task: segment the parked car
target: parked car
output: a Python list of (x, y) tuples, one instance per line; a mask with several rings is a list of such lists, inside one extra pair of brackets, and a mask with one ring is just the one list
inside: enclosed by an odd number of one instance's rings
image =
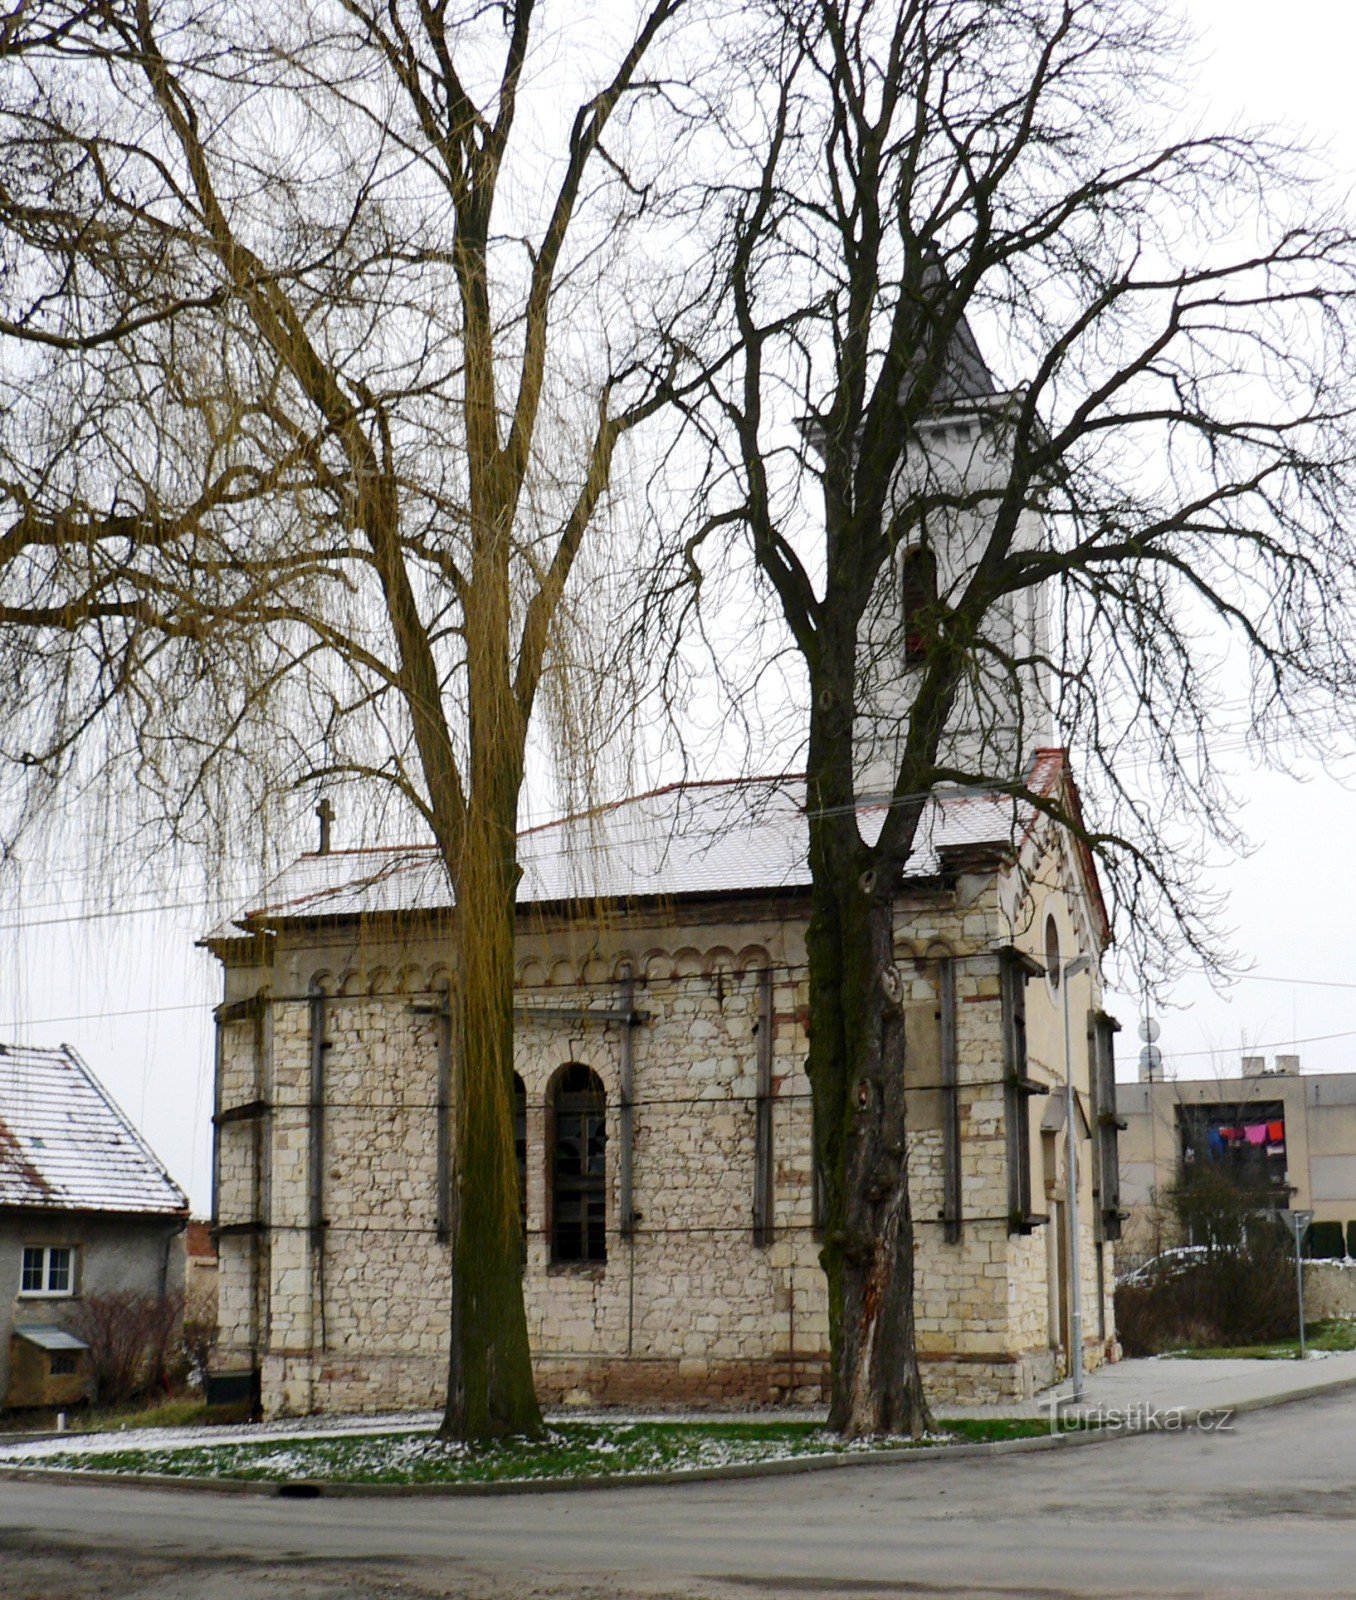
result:
[(1117, 1286), (1146, 1286), (1164, 1279), (1177, 1276), (1202, 1262), (1208, 1254), (1207, 1247), (1199, 1245), (1172, 1248), (1150, 1258), (1137, 1267), (1117, 1278)]

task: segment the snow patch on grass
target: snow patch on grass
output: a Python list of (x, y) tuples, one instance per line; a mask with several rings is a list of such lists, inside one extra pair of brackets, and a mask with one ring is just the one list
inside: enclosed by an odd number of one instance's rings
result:
[(616, 1477), (745, 1465), (948, 1442), (985, 1437), (1011, 1437), (1044, 1430), (1041, 1423), (956, 1424), (957, 1432), (929, 1436), (928, 1440), (884, 1439), (847, 1443), (815, 1422), (569, 1422), (555, 1424), (541, 1438), (512, 1440), (479, 1449), (437, 1438), (426, 1427), (398, 1431), (320, 1432), (309, 1437), (269, 1440), (254, 1428), (247, 1436), (189, 1445), (182, 1440), (104, 1436), (73, 1449), (70, 1441), (52, 1440), (0, 1450), (0, 1467), (23, 1467), (275, 1482), (313, 1481), (382, 1484), (444, 1483)]

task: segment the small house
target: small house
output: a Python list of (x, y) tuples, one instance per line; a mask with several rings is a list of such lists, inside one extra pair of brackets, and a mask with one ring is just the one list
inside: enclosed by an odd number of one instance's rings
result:
[(89, 1351), (81, 1334), (83, 1305), (91, 1295), (114, 1291), (163, 1298), (181, 1292), (184, 1282), (184, 1233), (188, 1212), (187, 1198), (81, 1057), (69, 1046), (50, 1048), (0, 1043), (0, 1393), (5, 1407), (69, 1405), (89, 1392)]

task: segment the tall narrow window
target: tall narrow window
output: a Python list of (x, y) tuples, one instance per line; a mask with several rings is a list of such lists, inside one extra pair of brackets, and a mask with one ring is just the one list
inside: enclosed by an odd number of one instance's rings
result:
[(1048, 1088), (1028, 1077), (1027, 1060), (1025, 987), (1028, 976), (1041, 968), (1016, 948), (1010, 947), (1000, 953), (1000, 973), (1004, 1062), (1004, 1118), (1006, 1138), (1008, 1233), (1026, 1234), (1047, 1218), (1033, 1213), (1030, 1150), (1030, 1125), (1029, 1100), (1032, 1095), (1049, 1093)]
[(323, 984), (317, 979), (312, 981), (309, 993), (309, 1048), (308, 1187), (309, 1239), (313, 1298), (311, 1306), (313, 1341), (323, 1351), (328, 1349), (326, 1230), (326, 1124), (327, 1056), (331, 1042), (326, 1038), (327, 998)]
[(552, 1258), (559, 1263), (603, 1262), (606, 1258), (605, 1092), (599, 1078), (586, 1066), (571, 1063), (557, 1075), (553, 1093), (552, 1230)]
[(526, 1154), (527, 1144), (526, 1121), (526, 1094), (524, 1082), (518, 1073), (513, 1074), (514, 1133), (520, 1226), (522, 1237), (522, 1255), (526, 1258), (527, 1223), (526, 1214)]
[(1114, 1050), (1114, 1038), (1120, 1023), (1104, 1012), (1095, 1012), (1090, 1015), (1088, 1032), (1091, 1057), (1091, 1080), (1095, 1118), (1095, 1158), (1094, 1173), (1099, 1193), (1099, 1239), (1113, 1242), (1120, 1239), (1123, 1216), (1120, 1207), (1119, 1134), (1127, 1125), (1117, 1109)]
[(926, 545), (917, 545), (906, 550), (901, 559), (901, 607), (904, 635), (904, 658), (906, 666), (920, 665), (927, 657), (931, 633), (935, 624), (935, 610), (937, 599), (937, 568), (935, 556)]
[(759, 1013), (757, 1041), (753, 1207), (753, 1243), (760, 1248), (770, 1245), (773, 1239), (774, 1167), (773, 1140), (773, 1035), (774, 1017), (772, 971), (765, 967), (759, 977)]
[(961, 1166), (962, 1154), (954, 958), (948, 955), (940, 958), (936, 964), (940, 1042), (943, 1121), (942, 1130), (943, 1186), (942, 1220), (944, 1240), (951, 1244), (961, 1239), (963, 1203)]

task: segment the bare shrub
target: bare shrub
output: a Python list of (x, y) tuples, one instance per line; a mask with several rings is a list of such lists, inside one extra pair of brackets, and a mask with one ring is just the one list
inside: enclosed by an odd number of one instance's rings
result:
[(95, 1402), (104, 1405), (118, 1405), (147, 1394), (168, 1392), (183, 1325), (184, 1299), (181, 1292), (161, 1296), (122, 1291), (106, 1291), (88, 1295), (81, 1303), (76, 1319), (76, 1332), (88, 1343)]
[(1289, 1336), (1296, 1332), (1296, 1303), (1293, 1266), (1287, 1237), (1270, 1212), (1271, 1195), (1208, 1167), (1178, 1184), (1168, 1198), (1181, 1235), (1202, 1249), (1198, 1259), (1165, 1263), (1165, 1270), (1136, 1283), (1121, 1283), (1115, 1292), (1116, 1325), (1125, 1353), (1136, 1356), (1156, 1354), (1171, 1348), (1251, 1345)]
[(1115, 1292), (1115, 1326), (1124, 1354), (1129, 1358), (1155, 1355), (1184, 1343), (1183, 1331), (1176, 1319), (1176, 1308), (1170, 1296), (1163, 1294), (1163, 1283), (1143, 1284), (1124, 1283), (1117, 1286)]

